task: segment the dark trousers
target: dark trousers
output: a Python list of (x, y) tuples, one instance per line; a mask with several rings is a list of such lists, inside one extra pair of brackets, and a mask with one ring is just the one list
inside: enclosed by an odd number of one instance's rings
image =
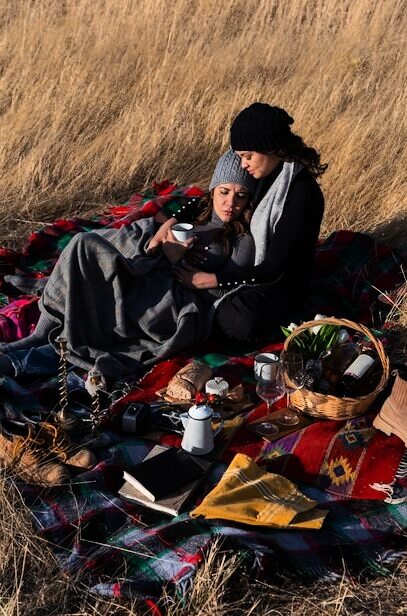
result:
[(295, 301), (291, 290), (285, 286), (276, 284), (265, 284), (241, 289), (223, 299), (216, 310), (214, 327), (216, 332), (236, 340), (253, 342), (270, 340), (274, 338), (282, 338), (280, 327), (282, 325), (286, 326), (296, 318), (300, 319), (299, 312), (304, 299), (297, 296)]
[(5, 355), (0, 356), (0, 372), (5, 375), (18, 377), (23, 376), (48, 376), (57, 374), (59, 365), (59, 356), (51, 344), (47, 344), (40, 347), (21, 350), (11, 352)]

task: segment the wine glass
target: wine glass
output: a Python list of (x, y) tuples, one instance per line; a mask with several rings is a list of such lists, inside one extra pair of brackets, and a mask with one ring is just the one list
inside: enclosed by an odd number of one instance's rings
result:
[(299, 424), (299, 416), (296, 408), (291, 403), (291, 394), (304, 386), (305, 373), (304, 368), (304, 363), (302, 354), (297, 352), (290, 351), (283, 354), (281, 358), (281, 365), (284, 376), (286, 390), (288, 397), (288, 405), (286, 410), (281, 415), (278, 420), (280, 424), (289, 426)]
[(265, 364), (261, 367), (256, 389), (258, 396), (267, 404), (267, 413), (266, 420), (256, 425), (256, 432), (263, 436), (269, 436), (278, 433), (279, 429), (277, 425), (270, 421), (270, 414), (271, 406), (285, 395), (285, 386), (279, 363), (274, 361), (273, 363)]

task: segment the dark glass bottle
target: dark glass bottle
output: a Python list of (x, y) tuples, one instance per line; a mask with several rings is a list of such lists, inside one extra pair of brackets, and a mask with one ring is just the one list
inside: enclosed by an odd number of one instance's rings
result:
[(333, 388), (328, 380), (324, 378), (321, 378), (318, 385), (318, 391), (323, 394), (328, 395), (334, 393)]
[(373, 368), (377, 363), (378, 357), (376, 352), (372, 349), (367, 348), (363, 350), (360, 354), (347, 368), (344, 373), (339, 385), (343, 395), (353, 397), (360, 395), (360, 391), (361, 383), (365, 382), (366, 376), (371, 373)]
[(334, 346), (321, 357), (323, 376), (333, 387), (340, 382), (346, 370), (358, 356), (360, 353), (360, 348), (355, 342), (347, 341)]

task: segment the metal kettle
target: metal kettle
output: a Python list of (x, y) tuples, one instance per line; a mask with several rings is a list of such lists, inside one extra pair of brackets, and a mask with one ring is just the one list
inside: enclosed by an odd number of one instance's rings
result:
[[(214, 412), (212, 408), (204, 404), (194, 405), (185, 414), (181, 415), (182, 423), (185, 429), (181, 445), (182, 449), (194, 455), (204, 455), (210, 453), (214, 447), (214, 438), (222, 429), (224, 425), (224, 421), (220, 413)], [(220, 421), (220, 426), (213, 431), (212, 423), (215, 420)]]

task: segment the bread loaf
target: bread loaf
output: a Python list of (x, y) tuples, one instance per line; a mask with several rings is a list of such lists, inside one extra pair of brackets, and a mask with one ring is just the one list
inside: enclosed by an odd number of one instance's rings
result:
[(208, 365), (193, 361), (185, 366), (175, 374), (173, 378), (169, 381), (166, 392), (167, 395), (177, 400), (192, 400), (195, 396), (195, 394), (203, 389), (204, 385), (212, 376), (212, 370)]

